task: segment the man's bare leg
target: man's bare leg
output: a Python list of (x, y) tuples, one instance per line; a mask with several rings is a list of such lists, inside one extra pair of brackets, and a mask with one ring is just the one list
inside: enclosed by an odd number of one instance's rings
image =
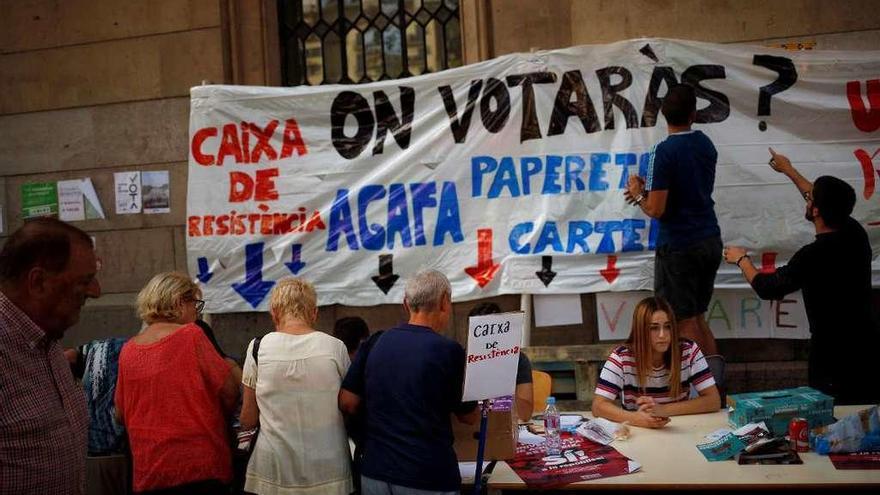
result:
[(680, 336), (695, 341), (700, 347), (714, 378), (721, 397), (721, 406), (725, 408), (726, 398), (726, 387), (725, 372), (726, 364), (724, 358), (718, 352), (716, 341), (706, 320), (703, 313), (694, 317), (682, 320), (678, 323)]
[(718, 354), (717, 346), (713, 335), (703, 314), (678, 321), (679, 332), (680, 336), (694, 341), (698, 344), (705, 356), (714, 355)]

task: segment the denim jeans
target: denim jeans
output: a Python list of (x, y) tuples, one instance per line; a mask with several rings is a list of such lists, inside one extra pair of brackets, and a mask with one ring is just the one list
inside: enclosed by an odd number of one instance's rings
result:
[(459, 491), (434, 491), (417, 489), (389, 483), (372, 479), (362, 475), (361, 478), (361, 495), (459, 495)]

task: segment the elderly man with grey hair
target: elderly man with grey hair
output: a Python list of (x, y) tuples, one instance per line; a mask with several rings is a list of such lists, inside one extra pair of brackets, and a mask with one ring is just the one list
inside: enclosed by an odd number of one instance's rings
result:
[(458, 343), (440, 334), (448, 325), (452, 312), (451, 287), (447, 278), (437, 270), (423, 270), (407, 281), (404, 304), (409, 314), (409, 321), (383, 332), (379, 338), (371, 338), (356, 356), (342, 384), (339, 396), (339, 408), (348, 415), (362, 415), (363, 441), (363, 458), (355, 460), (361, 475), (361, 490), (364, 495), (384, 494), (459, 493), (461, 481), (453, 445), (453, 435), (450, 417), (453, 412), (462, 421), (470, 424), (477, 420), (477, 411), (474, 403), (461, 403), (466, 353)]

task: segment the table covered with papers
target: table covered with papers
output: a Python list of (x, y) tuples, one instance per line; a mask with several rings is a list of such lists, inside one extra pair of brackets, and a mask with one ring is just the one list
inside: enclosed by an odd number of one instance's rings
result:
[[(703, 441), (708, 433), (729, 427), (727, 410), (722, 410), (715, 413), (674, 417), (665, 428), (656, 430), (634, 427), (630, 427), (631, 435), (627, 440), (614, 440), (610, 446), (642, 467), (631, 474), (607, 477), (569, 484), (562, 488), (566, 490), (617, 489), (711, 489), (744, 491), (784, 489), (832, 491), (843, 489), (860, 489), (876, 493), (880, 490), (880, 471), (864, 469), (837, 469), (828, 457), (811, 452), (799, 453), (803, 463), (796, 465), (741, 465), (734, 461), (709, 462), (696, 446)], [(530, 489), (507, 462), (498, 462), (487, 485), (491, 494), (504, 491)], [(834, 415), (838, 418), (869, 406), (836, 406)]]

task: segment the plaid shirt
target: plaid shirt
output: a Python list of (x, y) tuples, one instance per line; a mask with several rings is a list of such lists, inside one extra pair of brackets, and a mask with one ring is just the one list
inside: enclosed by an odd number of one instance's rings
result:
[(84, 494), (88, 417), (83, 389), (75, 383), (59, 342), (48, 339), (42, 330), (0, 291), (0, 399), (3, 403), (0, 407), (0, 495), (59, 494)]

